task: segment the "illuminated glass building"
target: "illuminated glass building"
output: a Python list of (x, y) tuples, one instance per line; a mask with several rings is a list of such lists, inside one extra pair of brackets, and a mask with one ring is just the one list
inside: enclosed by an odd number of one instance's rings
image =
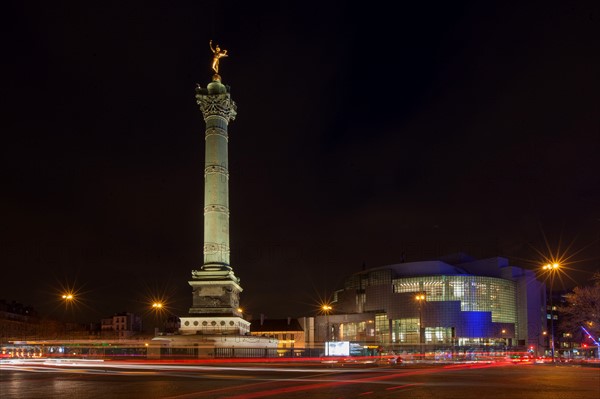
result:
[(317, 317), (317, 338), (328, 336), (325, 331), (330, 331), (337, 340), (370, 343), (392, 348), (443, 348), (470, 347), (515, 348), (530, 349), (538, 353), (543, 352), (545, 343), (545, 285), (537, 279), (533, 271), (509, 265), (508, 259), (495, 258), (476, 260), (460, 255), (445, 260), (402, 263), (360, 271), (347, 278), (342, 289), (336, 292), (333, 305), (335, 314)]

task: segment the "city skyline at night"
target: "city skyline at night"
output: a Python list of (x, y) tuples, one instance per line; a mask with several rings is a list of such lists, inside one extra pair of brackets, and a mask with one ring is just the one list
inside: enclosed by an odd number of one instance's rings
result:
[[(204, 127), (193, 96), (196, 85), (206, 86), (212, 78), (210, 39), (229, 51), (218, 72), (237, 103), (239, 115), (229, 131), (231, 263), (244, 288), (240, 303), (246, 314), (274, 317), (313, 315), (347, 277), (364, 268), (435, 259), (461, 251), (477, 258), (506, 257), (512, 265), (535, 270), (559, 257), (566, 271), (554, 288), (566, 289), (587, 283), (600, 266), (600, 187), (596, 168), (600, 143), (599, 48), (593, 37), (600, 9), (592, 1), (572, 5), (559, 2), (539, 2), (512, 7), (501, 2), (405, 5), (399, 10), (387, 9), (383, 2), (367, 9), (338, 2), (308, 4), (213, 2), (170, 4), (157, 2), (109, 6), (10, 3), (3, 22), (10, 35), (3, 70), (6, 81), (3, 128), (2, 258), (4, 282), (0, 299), (15, 300), (51, 316), (89, 321), (118, 312), (152, 313), (151, 304), (161, 299), (172, 314), (181, 315), (190, 307), (189, 272), (202, 266), (203, 215)], [(76, 301), (67, 307), (61, 295), (76, 294)]]

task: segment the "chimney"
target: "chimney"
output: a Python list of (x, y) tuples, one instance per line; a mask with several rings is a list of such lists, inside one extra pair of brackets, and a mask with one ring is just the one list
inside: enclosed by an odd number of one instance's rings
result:
[(260, 325), (262, 326), (264, 323), (264, 314), (261, 313), (260, 316)]
[(288, 316), (287, 321), (287, 322), (288, 327), (291, 323), (291, 317)]

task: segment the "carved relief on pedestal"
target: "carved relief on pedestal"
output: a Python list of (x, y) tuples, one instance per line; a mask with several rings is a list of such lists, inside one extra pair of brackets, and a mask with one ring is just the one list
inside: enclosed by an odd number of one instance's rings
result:
[(239, 307), (239, 291), (236, 290), (231, 293), (231, 307), (234, 309), (238, 309)]
[(195, 306), (208, 307), (229, 307), (229, 304), (226, 297), (220, 297), (204, 296), (197, 299), (194, 304)]
[(229, 286), (215, 285), (201, 286), (194, 290), (193, 295), (193, 308), (203, 308), (209, 311), (215, 308), (220, 308), (220, 312), (228, 308), (230, 312), (239, 307), (239, 291), (236, 289)]
[(207, 286), (200, 288), (198, 291), (198, 295), (201, 296), (220, 296), (225, 295), (226, 291), (225, 287), (219, 286)]

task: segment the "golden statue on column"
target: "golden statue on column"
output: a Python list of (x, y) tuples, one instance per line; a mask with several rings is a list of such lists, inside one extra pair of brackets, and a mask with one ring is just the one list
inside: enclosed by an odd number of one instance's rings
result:
[(214, 70), (216, 76), (214, 77), (219, 77), (218, 73), (219, 65), (219, 61), (220, 59), (228, 56), (227, 51), (228, 50), (221, 50), (218, 44), (213, 48), (213, 43), (211, 39), (209, 43), (210, 48), (213, 53), (212, 69)]

